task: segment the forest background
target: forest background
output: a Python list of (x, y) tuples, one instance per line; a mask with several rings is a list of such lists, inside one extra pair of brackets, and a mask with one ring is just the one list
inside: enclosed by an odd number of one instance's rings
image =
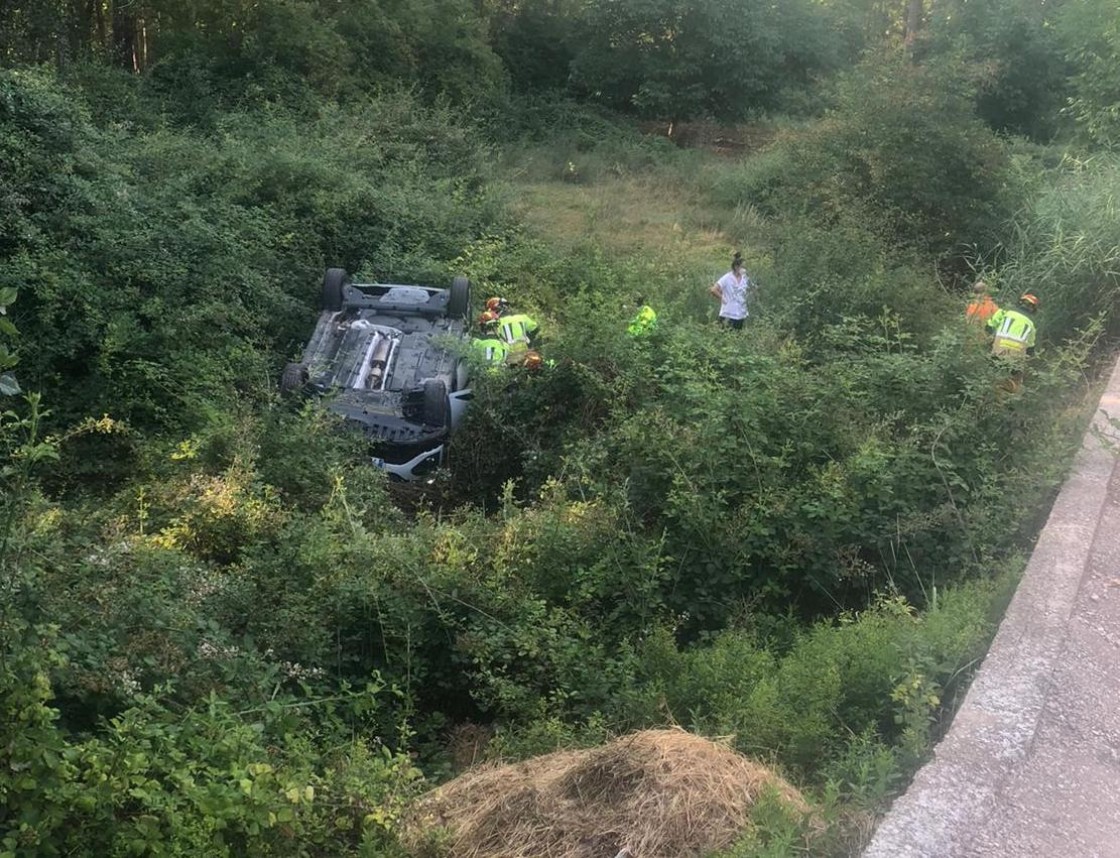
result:
[[(726, 856), (850, 853), (927, 752), (983, 651), (1092, 409), (1096, 372), (1115, 347), (1120, 262), (1120, 13), (1108, 0), (190, 0), (0, 0), (0, 855), (403, 855), (400, 822), (416, 794), (480, 759), (514, 759), (666, 723), (720, 737), (780, 770), (810, 797), (814, 821), (770, 809)], [(453, 442), (451, 471), (424, 488), (388, 485), (361, 445), (313, 403), (281, 401), (275, 380), (311, 331), (324, 267), (338, 265), (382, 281), (446, 283), (458, 273), (540, 318), (553, 367), (480, 379), (468, 425)], [(980, 335), (962, 322), (968, 286), (982, 275), (1005, 304), (1027, 289), (1042, 297), (1039, 346), (1021, 392), (1006, 394)], [(717, 329), (707, 288), (741, 248), (759, 290), (743, 335)], [(660, 312), (658, 332), (638, 341), (623, 334), (639, 293)]]

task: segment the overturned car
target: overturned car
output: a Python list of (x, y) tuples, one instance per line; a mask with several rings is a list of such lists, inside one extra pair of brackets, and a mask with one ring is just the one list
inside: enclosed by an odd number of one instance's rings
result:
[(461, 419), (470, 398), (468, 364), (465, 357), (469, 335), (471, 288), (466, 277), (454, 277), (450, 288), (374, 283), (353, 283), (345, 270), (333, 267), (326, 272), (322, 287), (322, 312), (300, 362), (286, 365), (281, 380), (281, 392), (313, 390), (327, 397), (327, 406), (361, 428), (373, 443), (374, 463), (396, 478), (408, 481), (423, 478), (445, 463), (447, 441)]

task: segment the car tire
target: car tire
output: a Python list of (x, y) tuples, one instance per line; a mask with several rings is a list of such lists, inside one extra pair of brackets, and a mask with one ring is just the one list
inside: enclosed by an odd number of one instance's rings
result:
[(329, 268), (325, 274), (322, 287), (322, 302), (324, 310), (333, 311), (338, 311), (342, 309), (343, 305), (345, 286), (349, 284), (349, 276), (343, 268)]
[(452, 282), (447, 308), (447, 315), (452, 318), (465, 318), (469, 315), (470, 307), (471, 289), (469, 279), (463, 276), (456, 276)]
[(448, 398), (448, 392), (446, 384), (442, 380), (430, 379), (423, 384), (424, 402), (423, 420), (425, 424), (434, 427), (448, 427), (450, 420), (450, 404)]
[(298, 393), (304, 390), (309, 381), (309, 371), (305, 364), (292, 362), (287, 364), (283, 371), (280, 382), (280, 392), (285, 395)]

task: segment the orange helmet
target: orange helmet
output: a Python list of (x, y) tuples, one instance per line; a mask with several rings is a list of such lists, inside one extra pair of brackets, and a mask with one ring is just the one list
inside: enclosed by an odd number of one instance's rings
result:
[(486, 305), (486, 310), (495, 314), (495, 315), (499, 315), (509, 307), (509, 304), (507, 300), (501, 297), (492, 297), (487, 300)]
[(543, 364), (543, 360), (539, 352), (534, 350), (530, 350), (525, 355), (521, 364), (526, 368), (532, 370), (540, 369)]
[(1025, 293), (1019, 297), (1019, 303), (1033, 312), (1038, 310), (1040, 306), (1040, 302), (1037, 296), (1031, 293)]
[(488, 310), (479, 315), (477, 321), (478, 327), (485, 332), (489, 332), (495, 328), (499, 320), (497, 313)]

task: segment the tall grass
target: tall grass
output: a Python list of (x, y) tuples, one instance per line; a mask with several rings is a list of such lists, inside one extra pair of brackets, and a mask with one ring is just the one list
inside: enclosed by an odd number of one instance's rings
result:
[(1065, 157), (1059, 166), (1049, 172), (1050, 181), (1017, 216), (1013, 238), (1007, 250), (1008, 262), (999, 269), (996, 281), (1002, 302), (1011, 303), (1022, 292), (1035, 291), (1042, 301), (1039, 325), (1042, 340), (1059, 341), (1070, 338), (1096, 316), (1107, 316), (1105, 332), (1113, 337), (1120, 333), (1120, 318), (1115, 314), (1120, 292), (1120, 157), (1099, 155), (1089, 158)]

